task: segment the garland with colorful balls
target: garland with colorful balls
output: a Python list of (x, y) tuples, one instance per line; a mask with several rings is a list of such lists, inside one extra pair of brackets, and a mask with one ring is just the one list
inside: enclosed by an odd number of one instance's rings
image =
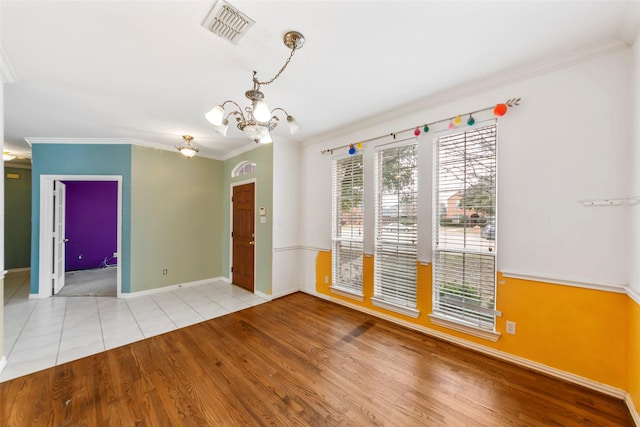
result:
[(358, 150), (362, 150), (364, 143), (379, 139), (390, 135), (395, 139), (397, 134), (413, 130), (413, 134), (417, 137), (422, 133), (428, 133), (433, 125), (448, 121), (448, 129), (454, 129), (462, 124), (462, 116), (468, 116), (466, 123), (469, 127), (477, 123), (473, 115), (485, 111), (493, 110), (493, 115), (497, 117), (502, 117), (507, 113), (508, 109), (520, 105), (521, 98), (512, 98), (503, 103), (499, 103), (494, 106), (489, 107), (463, 114), (459, 114), (455, 116), (432, 122), (413, 128), (406, 129), (386, 135), (379, 136), (358, 142), (354, 144), (350, 144), (323, 150), (321, 152), (322, 154), (331, 153), (335, 150), (348, 147), (348, 153), (352, 155), (356, 154)]

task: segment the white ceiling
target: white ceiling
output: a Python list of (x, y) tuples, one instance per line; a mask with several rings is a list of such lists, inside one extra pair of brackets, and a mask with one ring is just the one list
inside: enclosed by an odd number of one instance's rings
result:
[(272, 78), (291, 51), (282, 44), (282, 35), (290, 29), (301, 31), (307, 39), (279, 80), (262, 88), (270, 108), (283, 107), (303, 125), (299, 133), (291, 137), (284, 122), (273, 132), (274, 138), (290, 138), (303, 144), (409, 104), (423, 101), (464, 86), (498, 79), (503, 75), (537, 67), (581, 52), (624, 47), (635, 39), (640, 21), (638, 1), (303, 1), (228, 1), (257, 22), (237, 46), (221, 39), (199, 26), (216, 0), (202, 1), (53, 1), (3, 0), (0, 5), (2, 47), (17, 82), (5, 85), (5, 150), (27, 153), (30, 149), (24, 138), (125, 138), (172, 147), (181, 142), (181, 134), (191, 134), (206, 156), (222, 158), (252, 142), (231, 124), (227, 138), (216, 133), (203, 114), (227, 98), (248, 106), (244, 92), (251, 87), (252, 70), (257, 70), (260, 81)]

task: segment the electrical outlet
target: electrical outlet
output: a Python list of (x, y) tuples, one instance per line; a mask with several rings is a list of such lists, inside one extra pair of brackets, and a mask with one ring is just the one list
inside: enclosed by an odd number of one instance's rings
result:
[(163, 269), (162, 273), (163, 275), (167, 275), (168, 273), (168, 269), (164, 268), (166, 269)]
[(330, 283), (329, 282), (329, 276), (327, 275), (325, 275), (324, 282), (326, 284)]
[(506, 332), (509, 334), (515, 335), (516, 333), (516, 323), (512, 321), (506, 321)]

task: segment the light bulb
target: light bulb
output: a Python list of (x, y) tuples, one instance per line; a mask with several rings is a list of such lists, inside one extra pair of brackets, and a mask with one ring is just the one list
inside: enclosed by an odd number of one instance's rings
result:
[(253, 115), (255, 119), (261, 122), (268, 122), (271, 118), (271, 112), (267, 105), (264, 101), (256, 101), (253, 111)]

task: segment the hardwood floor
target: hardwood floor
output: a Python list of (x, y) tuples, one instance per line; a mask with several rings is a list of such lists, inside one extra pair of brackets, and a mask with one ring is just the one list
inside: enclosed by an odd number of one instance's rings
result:
[(297, 293), (274, 301), (52, 368), (0, 384), (0, 425), (5, 426), (254, 426), (382, 425), (389, 426), (448, 426), (555, 425), (632, 426), (633, 422), (622, 401), (517, 367), (302, 293)]

